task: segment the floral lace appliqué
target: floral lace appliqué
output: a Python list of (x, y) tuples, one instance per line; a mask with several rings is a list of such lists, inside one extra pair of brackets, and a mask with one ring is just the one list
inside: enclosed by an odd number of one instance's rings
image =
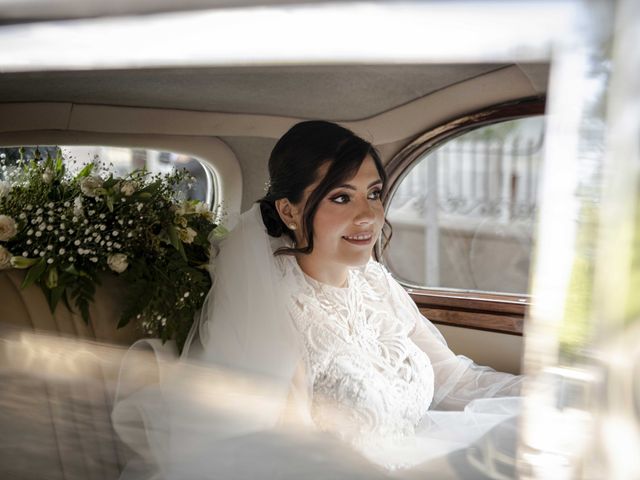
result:
[(303, 339), (305, 358), (312, 388), (311, 413), (315, 423), (321, 429), (332, 432), (358, 446), (378, 436), (390, 437), (413, 434), (415, 426), (426, 412), (432, 400), (434, 388), (434, 374), (428, 357), (408, 337), (414, 326), (407, 318), (397, 318), (407, 311), (395, 302), (387, 286), (387, 272), (376, 262), (371, 261), (365, 267), (350, 269), (347, 288), (332, 287), (313, 280), (302, 272), (294, 258), (289, 257), (281, 261), (286, 281), (294, 282), (296, 294), (291, 298), (290, 313)]

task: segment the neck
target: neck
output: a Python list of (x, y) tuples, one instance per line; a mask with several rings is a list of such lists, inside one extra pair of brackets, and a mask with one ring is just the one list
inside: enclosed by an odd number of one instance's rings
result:
[(296, 255), (296, 259), (300, 267), (304, 273), (315, 280), (322, 283), (341, 288), (346, 286), (348, 275), (348, 269), (343, 265), (324, 264), (322, 268), (318, 268), (313, 262), (309, 262), (309, 255)]

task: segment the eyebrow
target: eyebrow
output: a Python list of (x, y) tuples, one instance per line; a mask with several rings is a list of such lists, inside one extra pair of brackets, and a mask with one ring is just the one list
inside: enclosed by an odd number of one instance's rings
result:
[[(352, 190), (357, 190), (355, 189), (357, 188), (352, 185), (348, 184), (344, 184), (342, 185), (336, 186), (335, 189), (342, 188), (344, 188)], [(377, 184), (382, 183), (382, 179), (377, 179), (368, 185), (367, 188), (368, 189), (372, 187)]]

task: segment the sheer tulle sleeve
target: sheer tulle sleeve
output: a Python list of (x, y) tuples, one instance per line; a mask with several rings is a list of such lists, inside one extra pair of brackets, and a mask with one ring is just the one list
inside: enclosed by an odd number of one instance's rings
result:
[(392, 302), (396, 303), (396, 311), (404, 315), (410, 315), (415, 324), (413, 331), (410, 338), (419, 348), (427, 354), (431, 361), (435, 378), (435, 390), (431, 408), (441, 410), (461, 410), (473, 400), (483, 398), (513, 396), (519, 396), (523, 377), (496, 371), (489, 367), (476, 365), (471, 359), (461, 355), (455, 355), (449, 348), (443, 336), (431, 322), (421, 315), (415, 303), (401, 285), (385, 270)]

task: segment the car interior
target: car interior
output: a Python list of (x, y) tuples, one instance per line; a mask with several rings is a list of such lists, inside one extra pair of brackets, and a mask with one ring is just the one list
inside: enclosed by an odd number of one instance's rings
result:
[[(418, 161), (442, 145), (462, 134), (506, 121), (544, 115), (550, 67), (548, 62), (485, 62), (413, 63), (340, 62), (320, 64), (238, 65), (0, 72), (0, 147), (39, 146), (95, 146), (166, 151), (195, 158), (213, 172), (208, 203), (221, 207), (230, 224), (264, 192), (269, 154), (278, 138), (297, 122), (307, 119), (324, 119), (342, 124), (375, 145), (388, 171), (390, 200)], [(18, 369), (23, 381), (7, 382), (0, 408), (12, 431), (17, 432), (34, 417), (41, 421), (29, 434), (37, 437), (40, 445), (31, 454), (14, 458), (14, 473), (38, 471), (38, 463), (48, 468), (56, 464), (60, 471), (46, 471), (46, 478), (116, 478), (130, 454), (117, 440), (109, 421), (122, 354), (142, 334), (135, 324), (117, 330), (123, 286), (114, 275), (106, 276), (91, 308), (91, 324), (85, 324), (79, 314), (61, 305), (52, 314), (42, 293), (35, 285), (21, 289), (24, 272), (17, 270), (0, 271), (0, 318), (3, 330), (15, 333), (19, 347), (32, 353)], [(397, 275), (424, 315), (435, 323), (454, 352), (501, 371), (522, 373), (523, 325), (530, 299), (526, 292), (528, 267), (519, 266), (525, 286), (519, 291), (428, 284)], [(44, 363), (69, 374), (87, 373), (94, 381), (88, 385), (58, 384), (28, 374)], [(393, 259), (377, 248), (376, 255), (394, 273), (393, 263), (414, 263), (418, 252), (403, 240), (402, 227), (397, 227)], [(80, 343), (93, 345), (74, 365), (57, 366), (51, 355)], [(472, 261), (482, 261), (485, 271), (505, 272), (507, 264), (494, 254), (484, 255), (481, 248)], [(459, 218), (475, 239), (495, 229), (491, 223)], [(78, 422), (91, 425), (92, 435), (79, 434), (74, 427)], [(28, 436), (17, 441), (16, 451), (36, 438)], [(30, 404), (17, 406), (11, 403), (15, 398), (31, 398)], [(68, 452), (84, 447), (83, 461)], [(524, 255), (528, 263), (532, 245), (528, 236)], [(47, 338), (48, 351), (37, 347)], [(72, 398), (75, 410), (63, 407)], [(408, 193), (408, 200), (420, 194)]]

